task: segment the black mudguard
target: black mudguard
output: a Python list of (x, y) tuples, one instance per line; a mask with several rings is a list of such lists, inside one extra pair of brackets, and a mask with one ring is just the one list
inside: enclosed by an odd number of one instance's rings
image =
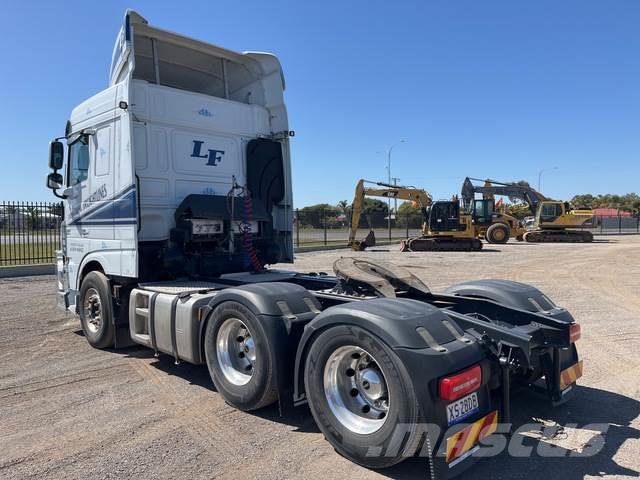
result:
[[(426, 425), (438, 425), (439, 433), (428, 430), (433, 453), (444, 447), (445, 432), (449, 429), (446, 414), (447, 402), (439, 398), (438, 383), (440, 378), (456, 373), (475, 364), (480, 364), (483, 370), (482, 385), (477, 391), (480, 408), (477, 414), (465, 421), (473, 421), (497, 409), (490, 394), (489, 383), (492, 377), (491, 366), (482, 347), (474, 340), (464, 337), (464, 332), (438, 308), (426, 303), (407, 299), (386, 299), (381, 298), (331, 307), (320, 314), (305, 327), (296, 356), (295, 383), (295, 404), (299, 405), (306, 402), (304, 386), (304, 365), (307, 352), (314, 339), (321, 331), (334, 325), (354, 325), (366, 330), (378, 337), (394, 350), (401, 360), (412, 380), (421, 410), (421, 422)], [(428, 332), (427, 339), (419, 333), (417, 329), (423, 329)], [(441, 467), (444, 461), (441, 456), (434, 461)], [(453, 331), (442, 322), (448, 322)]]

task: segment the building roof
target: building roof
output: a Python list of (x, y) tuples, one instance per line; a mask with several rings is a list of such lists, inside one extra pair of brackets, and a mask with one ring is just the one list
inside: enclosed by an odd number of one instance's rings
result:
[(631, 216), (631, 212), (624, 211), (614, 208), (597, 208), (593, 210), (594, 215), (599, 216), (618, 216), (627, 217)]

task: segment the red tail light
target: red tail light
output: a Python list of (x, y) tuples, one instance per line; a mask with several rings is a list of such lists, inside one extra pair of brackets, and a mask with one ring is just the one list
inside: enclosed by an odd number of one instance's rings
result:
[(442, 378), (439, 383), (439, 392), (440, 398), (448, 401), (452, 401), (462, 397), (476, 390), (480, 387), (482, 380), (482, 371), (480, 365), (476, 365), (456, 375)]
[(580, 324), (576, 323), (570, 325), (570, 329), (569, 334), (570, 343), (574, 343), (581, 338), (581, 328)]

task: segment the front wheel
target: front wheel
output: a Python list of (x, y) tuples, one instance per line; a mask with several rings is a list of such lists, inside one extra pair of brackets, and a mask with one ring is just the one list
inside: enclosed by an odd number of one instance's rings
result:
[(98, 271), (94, 271), (87, 274), (82, 281), (79, 296), (79, 312), (82, 329), (85, 337), (91, 346), (98, 348), (107, 348), (113, 346), (115, 337), (115, 328), (113, 320), (113, 306), (108, 279), (104, 274)]
[(419, 416), (419, 407), (411, 381), (399, 357), (383, 342), (365, 330), (354, 326), (340, 325), (328, 328), (313, 341), (306, 360), (304, 378), (307, 397), (313, 417), (326, 438), (340, 454), (354, 462), (370, 468), (385, 468), (398, 463), (408, 457), (413, 456), (419, 445), (421, 434), (418, 430)]
[(486, 234), (486, 238), (489, 243), (496, 244), (503, 244), (508, 242), (510, 235), (510, 230), (508, 226), (502, 223), (497, 223), (490, 226), (487, 230)]

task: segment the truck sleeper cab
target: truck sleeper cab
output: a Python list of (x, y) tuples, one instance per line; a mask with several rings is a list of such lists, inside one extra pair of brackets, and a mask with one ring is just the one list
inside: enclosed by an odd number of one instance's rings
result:
[[(509, 419), (510, 383), (539, 384), (552, 402), (567, 401), (581, 369), (575, 345), (580, 329), (568, 312), (556, 306), (535, 288), (511, 282), (461, 284), (436, 295), (410, 273), (394, 265), (342, 258), (334, 266), (335, 275), (295, 273), (264, 268), (269, 264), (293, 261), (289, 130), (283, 96), (284, 80), (278, 60), (270, 54), (232, 52), (152, 27), (138, 14), (128, 10), (114, 48), (109, 87), (73, 110), (64, 136), (50, 143), (48, 187), (64, 201), (65, 217), (57, 265), (59, 306), (79, 315), (85, 337), (95, 348), (120, 347), (134, 343), (173, 357), (177, 363), (206, 364), (218, 392), (240, 410), (254, 410), (278, 401), (282, 409), (307, 403), (326, 439), (345, 457), (371, 468), (385, 468), (421, 452), (430, 458), (434, 475), (454, 475), (471, 464), (479, 442)], [(439, 427), (420, 430), (425, 423)]]

